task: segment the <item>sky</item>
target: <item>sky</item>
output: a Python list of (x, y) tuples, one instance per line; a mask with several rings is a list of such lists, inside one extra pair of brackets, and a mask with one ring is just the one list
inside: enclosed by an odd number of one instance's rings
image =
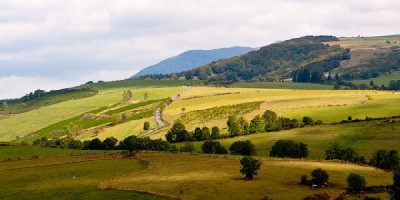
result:
[(89, 81), (126, 79), (146, 66), (158, 63), (159, 61), (191, 49), (209, 49), (236, 46), (260, 47), (275, 42), (305, 35), (366, 36), (400, 34), (400, 1), (396, 0), (251, 0), (133, 0), (0, 0), (0, 99), (20, 97), (29, 92), (38, 89), (46, 90), (63, 88), (81, 84)]

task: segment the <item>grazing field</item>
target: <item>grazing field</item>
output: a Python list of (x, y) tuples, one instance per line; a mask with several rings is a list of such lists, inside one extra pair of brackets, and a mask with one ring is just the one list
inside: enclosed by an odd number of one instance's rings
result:
[(64, 149), (54, 148), (45, 148), (33, 146), (0, 146), (0, 161), (3, 160), (8, 160), (8, 159), (12, 160), (29, 158), (36, 157), (57, 156), (63, 155), (80, 154), (94, 153), (98, 153), (101, 151), (83, 150)]
[[(281, 116), (295, 118), (301, 120), (305, 116), (310, 116), (315, 120), (321, 120), (325, 122), (339, 122), (346, 119), (351, 116), (355, 119), (365, 119), (366, 116), (373, 117), (381, 117), (396, 116), (400, 114), (400, 94), (396, 92), (364, 90), (298, 90), (276, 89), (233, 88), (201, 87), (195, 87), (190, 90), (182, 94), (180, 98), (165, 109), (163, 113), (164, 119), (171, 123), (177, 120), (183, 121), (189, 131), (193, 131), (195, 127), (202, 126), (219, 126), (226, 134), (226, 120), (230, 114), (238, 114), (247, 120), (251, 120), (256, 114), (261, 114), (266, 110), (272, 110)], [(165, 130), (153, 136), (155, 138), (159, 137), (164, 138)], [(247, 106), (258, 104), (260, 106)]]
[(325, 107), (303, 108), (296, 109), (287, 111), (281, 115), (294, 118), (300, 119), (304, 116), (309, 116), (315, 119), (321, 120), (325, 122), (336, 122), (347, 119), (348, 116), (352, 116), (353, 119), (365, 119), (367, 116), (376, 118), (379, 117), (383, 117), (396, 116), (400, 115), (400, 93), (395, 93), (387, 92), (386, 91), (387, 95), (371, 95), (369, 99), (366, 103), (357, 105), (353, 105), (338, 107)]
[[(359, 173), (365, 177), (368, 185), (386, 185), (391, 183), (391, 173), (373, 168), (341, 163), (294, 160), (263, 160), (260, 172), (253, 181), (244, 181), (239, 171), (240, 167), (238, 157), (230, 157), (226, 158), (201, 155), (179, 154), (145, 153), (138, 155), (149, 163), (149, 167), (143, 171), (139, 171), (110, 180), (105, 181), (102, 188), (127, 189), (166, 195), (183, 199), (239, 199), (260, 199), (267, 196), (275, 200), (300, 199), (307, 195), (322, 192), (328, 192), (332, 194), (339, 194), (345, 191), (346, 185), (346, 179), (349, 173)], [(327, 171), (330, 175), (329, 179), (330, 187), (314, 190), (309, 187), (298, 185), (300, 177), (305, 174), (308, 175), (316, 168), (321, 168)]]
[(113, 88), (130, 87), (130, 88), (135, 87), (135, 88), (156, 87), (171, 87), (188, 86), (199, 85), (203, 85), (203, 81), (193, 80), (137, 80), (125, 79), (127, 80), (123, 80), (104, 82), (100, 82), (92, 84), (91, 87), (98, 90), (101, 90)]
[(95, 199), (138, 199), (155, 200), (159, 198), (133, 192), (126, 191), (98, 190), (98, 187), (101, 182), (108, 179), (141, 170), (145, 167), (140, 161), (133, 159), (128, 159), (114, 158), (108, 155), (100, 155), (96, 156), (92, 155), (86, 155), (84, 156), (69, 156), (45, 158), (27, 160), (0, 162), (0, 183), (3, 187), (0, 187), (0, 199)]
[[(269, 152), (276, 141), (281, 140), (293, 140), (298, 142), (302, 142), (308, 145), (309, 153), (309, 159), (315, 159), (319, 160), (325, 158), (325, 151), (330, 144), (337, 142), (345, 147), (351, 147), (361, 155), (369, 159), (376, 150), (383, 149), (395, 149), (400, 151), (400, 122), (391, 123), (380, 121), (372, 121), (368, 122), (364, 122), (333, 125), (324, 125), (300, 128), (276, 132), (263, 133), (219, 140), (223, 146), (224, 146), (228, 149), (233, 142), (241, 140), (250, 140), (256, 146), (256, 154), (259, 156), (268, 156)], [(201, 151), (201, 146), (203, 142), (194, 142), (195, 149), (199, 152)]]
[(333, 89), (333, 86), (331, 85), (314, 84), (308, 83), (285, 82), (284, 82), (238, 82), (230, 85), (230, 87), (235, 88), (259, 88), (280, 89), (295, 89), (314, 90), (328, 90)]
[(76, 137), (75, 139), (84, 140), (90, 140), (96, 138), (100, 138), (98, 139), (103, 140), (110, 136), (117, 138), (118, 140), (122, 140), (131, 135), (138, 135), (145, 132), (143, 129), (144, 122), (146, 122), (146, 121), (150, 123), (150, 128), (156, 128), (156, 122), (154, 117), (149, 117), (151, 118), (146, 118), (138, 120), (134, 120), (130, 121), (110, 127), (107, 127), (97, 131), (97, 132), (91, 130), (85, 131)]
[(167, 98), (175, 94), (184, 89), (184, 87), (173, 87), (169, 88), (146, 88), (142, 89), (128, 88), (120, 88), (100, 91), (97, 95), (83, 99), (67, 101), (24, 113), (14, 115), (0, 120), (0, 141), (9, 141), (14, 140), (18, 137), (24, 136), (50, 125), (90, 111), (121, 102), (123, 91), (130, 89), (133, 94), (133, 98), (138, 101), (143, 100), (145, 93), (148, 93), (148, 99), (150, 100)]
[(358, 84), (363, 83), (370, 84), (371, 81), (375, 82), (373, 83), (379, 86), (383, 85), (388, 86), (390, 82), (390, 81), (394, 80), (395, 81), (400, 80), (400, 73), (396, 72), (398, 73), (387, 74), (389, 75), (383, 75), (376, 78), (367, 79), (365, 80), (356, 80), (351, 82)]

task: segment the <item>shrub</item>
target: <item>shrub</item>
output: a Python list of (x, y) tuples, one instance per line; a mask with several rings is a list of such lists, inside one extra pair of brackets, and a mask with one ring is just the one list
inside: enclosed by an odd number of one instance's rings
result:
[(244, 157), (240, 160), (241, 167), (240, 172), (245, 175), (245, 180), (252, 180), (254, 175), (257, 175), (258, 171), (259, 170), (261, 165), (261, 161), (258, 160), (248, 156)]
[(328, 200), (330, 199), (330, 195), (327, 193), (321, 193), (319, 194), (313, 194), (309, 196), (304, 197), (303, 200)]
[(379, 150), (375, 152), (369, 163), (369, 164), (382, 169), (388, 170), (392, 170), (398, 167), (399, 165), (399, 158), (397, 150), (389, 150), (391, 151), (383, 150)]
[(319, 168), (312, 171), (311, 174), (312, 179), (311, 180), (312, 184), (315, 184), (321, 187), (327, 185), (328, 180), (329, 176), (327, 172), (326, 171), (321, 169), (322, 168)]
[(304, 116), (302, 120), (303, 124), (306, 125), (312, 125), (313, 123), (313, 119), (311, 117), (305, 116)]
[(396, 200), (400, 199), (400, 168), (396, 168), (394, 171), (393, 176), (393, 184), (390, 188), (389, 192), (391, 199), (392, 200)]
[(279, 140), (273, 145), (269, 155), (271, 155), (269, 156), (279, 157), (302, 158), (307, 157), (309, 152), (306, 144), (300, 143), (295, 143), (294, 141), (288, 140)]
[(358, 193), (357, 194), (364, 190), (366, 186), (366, 183), (365, 178), (358, 174), (352, 173), (348, 176), (347, 180), (348, 186), (347, 190), (350, 192), (354, 193)]
[(308, 179), (307, 175), (302, 175), (300, 179), (300, 180), (299, 184), (304, 185), (310, 185), (310, 181)]
[(255, 154), (255, 149), (254, 145), (249, 141), (251, 140), (248, 140), (244, 141), (239, 141), (232, 143), (232, 144), (229, 148), (231, 154), (235, 155), (239, 155), (250, 156)]
[(361, 156), (358, 156), (358, 153), (356, 152), (351, 148), (345, 148), (341, 147), (338, 143), (334, 143), (330, 145), (329, 146), (327, 150), (325, 150), (325, 159), (327, 160), (331, 160), (335, 159), (352, 162), (361, 164), (365, 164), (366, 162), (365, 158)]
[(180, 152), (194, 152), (194, 148), (193, 143), (192, 143), (188, 141), (186, 142), (185, 142), (184, 146), (180, 147)]
[(205, 141), (202, 146), (202, 151), (203, 153), (212, 154), (227, 154), (226, 148), (222, 146), (219, 141), (215, 141), (207, 140), (209, 141)]
[[(143, 130), (149, 130), (150, 128), (150, 123), (146, 121), (147, 122), (144, 122)], [(146, 94), (147, 94), (147, 93), (146, 92)]]

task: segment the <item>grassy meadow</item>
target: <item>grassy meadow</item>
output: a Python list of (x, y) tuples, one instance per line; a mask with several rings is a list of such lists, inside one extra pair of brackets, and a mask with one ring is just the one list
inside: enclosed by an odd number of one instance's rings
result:
[(238, 82), (230, 85), (230, 87), (237, 88), (258, 88), (279, 89), (295, 89), (314, 90), (329, 90), (333, 89), (333, 86), (331, 85), (313, 84), (309, 83), (291, 82)]
[(72, 156), (52, 157), (26, 160), (14, 161), (0, 162), (0, 183), (2, 186), (0, 189), (0, 199), (101, 199), (121, 199), (156, 200), (161, 198), (128, 191), (108, 190), (98, 190), (99, 185), (104, 180), (141, 170), (145, 167), (141, 161), (134, 159), (127, 159), (115, 158), (109, 155), (83, 155), (79, 156)]
[[(149, 163), (149, 167), (142, 171), (133, 172), (104, 182), (103, 187), (113, 189), (126, 189), (153, 193), (183, 199), (260, 199), (267, 196), (275, 200), (300, 199), (307, 195), (323, 192), (327, 192), (337, 195), (345, 191), (346, 185), (346, 179), (349, 173), (359, 173), (365, 177), (368, 185), (385, 185), (391, 183), (391, 173), (373, 168), (341, 163), (297, 160), (271, 160), (263, 159), (261, 169), (259, 173), (253, 181), (245, 181), (239, 172), (240, 166), (238, 157), (231, 157), (204, 155), (176, 154), (150, 153), (142, 153), (138, 155)], [(316, 168), (321, 168), (327, 171), (330, 175), (329, 181), (330, 187), (314, 190), (309, 187), (298, 185), (301, 175), (309, 175), (311, 171)], [(386, 194), (380, 194), (382, 197), (387, 198)]]
[[(371, 121), (369, 122), (365, 122), (331, 125), (322, 125), (275, 132), (262, 133), (225, 139), (220, 139), (221, 144), (228, 149), (233, 142), (243, 140), (249, 140), (256, 146), (256, 155), (261, 156), (269, 156), (269, 152), (276, 141), (281, 140), (293, 140), (298, 142), (302, 142), (308, 145), (309, 153), (308, 159), (317, 160), (323, 160), (325, 157), (325, 151), (329, 145), (335, 142), (339, 143), (342, 147), (351, 147), (361, 155), (369, 159), (376, 150), (383, 149), (394, 149), (400, 151), (400, 147), (399, 143), (400, 139), (400, 122), (391, 123), (380, 121)], [(201, 146), (204, 142), (193, 142), (194, 145), (197, 152), (201, 152)]]
[(396, 72), (398, 73), (392, 73), (387, 75), (383, 75), (376, 78), (372, 78), (364, 80), (355, 80), (351, 82), (358, 84), (363, 83), (370, 84), (371, 81), (375, 82), (373, 83), (379, 86), (383, 85), (388, 86), (390, 82), (390, 81), (395, 80), (395, 81), (400, 80), (400, 73)]
[(121, 102), (123, 91), (129, 89), (132, 91), (134, 99), (137, 101), (142, 101), (146, 92), (149, 96), (148, 99), (151, 100), (167, 98), (175, 94), (184, 89), (184, 87), (168, 87), (164, 88), (142, 88), (138, 89), (132, 88), (123, 88), (102, 90), (96, 95), (91, 97), (75, 100), (68, 101), (48, 106), (27, 112), (14, 115), (0, 120), (0, 141), (9, 141), (14, 140), (18, 137), (24, 136), (45, 127), (81, 114), (107, 106), (110, 106)]

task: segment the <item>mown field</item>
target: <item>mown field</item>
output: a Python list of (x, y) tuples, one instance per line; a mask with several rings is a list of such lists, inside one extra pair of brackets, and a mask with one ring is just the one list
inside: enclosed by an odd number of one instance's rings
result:
[(0, 141), (7, 141), (14, 140), (18, 137), (22, 137), (45, 127), (81, 114), (101, 108), (116, 104), (121, 102), (123, 91), (130, 89), (133, 93), (134, 100), (143, 102), (144, 94), (148, 92), (148, 100), (151, 100), (167, 98), (174, 95), (185, 88), (183, 87), (166, 87), (164, 88), (143, 88), (139, 89), (131, 88), (122, 88), (102, 90), (97, 95), (90, 97), (77, 100), (73, 100), (60, 103), (40, 108), (40, 109), (14, 115), (0, 120)]
[[(105, 181), (102, 188), (127, 189), (165, 195), (172, 197), (184, 199), (258, 199), (267, 196), (275, 200), (300, 199), (307, 195), (316, 193), (327, 192), (337, 195), (345, 191), (346, 185), (346, 179), (349, 173), (358, 173), (364, 175), (369, 185), (386, 185), (391, 183), (391, 174), (387, 172), (373, 168), (341, 163), (295, 160), (270, 160), (264, 159), (259, 173), (253, 181), (245, 181), (239, 172), (240, 166), (238, 157), (217, 157), (201, 155), (179, 154), (147, 153), (141, 153), (139, 156), (150, 164), (146, 170), (134, 172), (114, 179)], [(305, 174), (309, 175), (311, 171), (316, 168), (321, 168), (328, 171), (330, 186), (326, 188), (314, 190), (306, 186), (302, 186), (298, 184), (300, 177)], [(387, 198), (387, 194), (377, 194), (383, 198)]]
[(383, 75), (376, 78), (374, 78), (363, 80), (355, 80), (351, 82), (358, 84), (363, 83), (370, 84), (371, 81), (375, 82), (373, 83), (379, 86), (383, 85), (388, 86), (390, 82), (390, 81), (394, 80), (395, 81), (400, 80), (400, 73), (391, 73), (393, 74)]
[[(396, 92), (364, 90), (300, 90), (278, 89), (246, 88), (222, 88), (195, 87), (184, 93), (178, 100), (174, 102), (163, 111), (164, 119), (172, 123), (176, 120), (180, 120), (184, 122), (188, 130), (192, 131), (196, 126), (218, 126), (226, 132), (226, 121), (229, 115), (233, 114), (238, 116), (242, 116), (248, 120), (252, 119), (256, 114), (261, 114), (266, 110), (272, 110), (281, 116), (300, 119), (300, 122), (303, 116), (310, 116), (315, 120), (321, 120), (324, 122), (339, 122), (347, 119), (349, 115), (354, 119), (365, 119), (366, 116), (373, 117), (381, 117), (396, 116), (400, 114), (400, 94)], [(153, 136), (162, 138), (165, 131)]]
[[(309, 153), (308, 159), (317, 160), (325, 159), (325, 151), (329, 145), (335, 142), (339, 143), (342, 147), (351, 147), (361, 155), (369, 159), (376, 150), (383, 149), (394, 149), (400, 151), (400, 122), (393, 123), (381, 121), (371, 121), (369, 122), (364, 122), (333, 125), (322, 125), (275, 132), (262, 133), (219, 140), (223, 146), (224, 146), (228, 149), (233, 142), (243, 140), (249, 140), (256, 146), (256, 154), (259, 156), (269, 156), (269, 152), (276, 141), (281, 140), (293, 140), (298, 142), (302, 142), (308, 145)], [(201, 146), (204, 142), (193, 142), (194, 145), (197, 152), (201, 152)]]
[(333, 89), (333, 86), (331, 85), (313, 84), (309, 83), (289, 82), (238, 82), (230, 85), (230, 87), (237, 88), (259, 88), (280, 89), (296, 89), (315, 90), (329, 90)]
[(123, 159), (108, 155), (83, 155), (79, 156), (71, 156), (51, 157), (34, 159), (15, 161), (6, 161), (0, 162), (0, 183), (3, 187), (0, 187), (0, 199), (95, 199), (122, 199), (155, 200), (159, 198), (129, 191), (105, 190), (99, 190), (98, 187), (102, 181), (133, 172), (134, 171), (141, 171), (145, 166), (141, 161), (134, 159)]

